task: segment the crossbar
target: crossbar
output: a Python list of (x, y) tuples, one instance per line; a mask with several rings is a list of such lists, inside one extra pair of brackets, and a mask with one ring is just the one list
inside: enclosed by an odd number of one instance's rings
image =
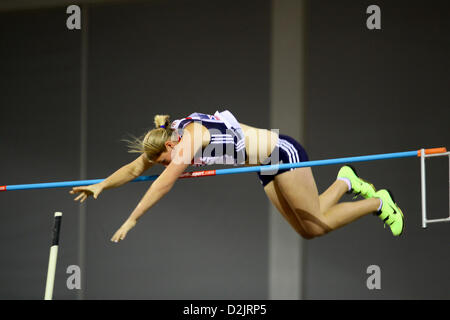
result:
[[(294, 168), (321, 166), (331, 165), (388, 159), (415, 157), (420, 157), (422, 152), (427, 155), (430, 154), (446, 152), (446, 148), (442, 147), (440, 148), (424, 149), (412, 151), (389, 153), (350, 157), (300, 162), (294, 163), (257, 166), (246, 166), (234, 168), (187, 172), (183, 173), (179, 178), (189, 178), (210, 176), (245, 173), (252, 172), (259, 172), (262, 174), (272, 174), (278, 170)], [(0, 186), (0, 191), (28, 190), (33, 189), (61, 188), (66, 187), (73, 187), (90, 185), (102, 182), (104, 179), (95, 179), (91, 180), (82, 180), (44, 183), (26, 184)], [(160, 175), (153, 175), (151, 176), (142, 176), (130, 181), (132, 182), (155, 181)]]

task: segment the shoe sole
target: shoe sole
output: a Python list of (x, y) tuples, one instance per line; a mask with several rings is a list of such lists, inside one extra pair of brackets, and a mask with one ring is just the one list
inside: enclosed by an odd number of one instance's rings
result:
[(401, 236), (405, 227), (405, 221), (403, 213), (399, 206), (396, 203), (393, 193), (390, 189), (385, 189), (388, 193), (392, 201), (396, 207), (399, 211), (401, 215), (403, 222), (402, 228), (401, 232), (396, 236)]

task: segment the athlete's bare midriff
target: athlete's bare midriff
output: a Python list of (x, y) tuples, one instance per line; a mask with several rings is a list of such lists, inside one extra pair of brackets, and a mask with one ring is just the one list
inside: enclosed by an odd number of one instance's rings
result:
[(275, 147), (278, 140), (278, 134), (275, 132), (266, 129), (258, 128), (239, 123), (244, 133), (245, 137), (245, 142), (246, 150), (248, 157), (246, 164), (249, 165), (257, 165), (270, 156)]

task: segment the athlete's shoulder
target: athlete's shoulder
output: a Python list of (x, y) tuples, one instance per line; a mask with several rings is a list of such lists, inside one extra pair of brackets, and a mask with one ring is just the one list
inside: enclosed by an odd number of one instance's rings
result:
[(172, 129), (178, 129), (183, 128), (189, 124), (189, 123), (197, 121), (214, 122), (218, 122), (222, 120), (217, 116), (218, 112), (217, 112), (213, 115), (205, 113), (197, 112), (193, 112), (186, 117), (172, 121), (171, 126)]
[(173, 129), (180, 129), (184, 127), (189, 123), (196, 119), (197, 118), (196, 114), (198, 113), (192, 113), (186, 117), (178, 119), (172, 121), (170, 127)]

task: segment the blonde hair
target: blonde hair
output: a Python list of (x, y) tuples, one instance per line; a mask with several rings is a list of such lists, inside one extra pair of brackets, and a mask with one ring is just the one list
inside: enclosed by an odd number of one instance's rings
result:
[(170, 115), (155, 115), (154, 120), (155, 128), (149, 131), (145, 134), (140, 137), (133, 137), (132, 135), (132, 140), (123, 140), (128, 143), (128, 153), (145, 153), (150, 161), (155, 161), (163, 152), (167, 151), (165, 144), (166, 141), (172, 139), (172, 135), (175, 130), (170, 128)]

